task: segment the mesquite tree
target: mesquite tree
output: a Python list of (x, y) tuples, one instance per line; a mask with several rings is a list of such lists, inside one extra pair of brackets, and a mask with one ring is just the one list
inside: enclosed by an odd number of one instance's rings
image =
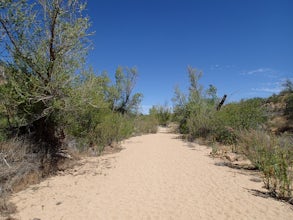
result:
[(135, 87), (138, 74), (136, 68), (127, 68), (118, 67), (115, 74), (115, 83), (109, 88), (108, 101), (110, 104), (111, 109), (116, 112), (123, 114), (132, 113), (137, 113), (140, 104), (143, 96), (141, 93), (135, 93), (133, 94), (134, 87)]
[(75, 0), (1, 0), (0, 5), (0, 47), (2, 52), (0, 64), (4, 68), (6, 83), (1, 86), (1, 96), (2, 104), (5, 108), (5, 113), (8, 117), (11, 128), (17, 128), (25, 133), (30, 133), (33, 138), (40, 143), (44, 143), (47, 149), (55, 151), (60, 145), (60, 138), (56, 133), (59, 127), (58, 121), (58, 117), (64, 113), (65, 103), (69, 93), (72, 88), (71, 83), (74, 78), (78, 74), (78, 70), (82, 67), (90, 42), (88, 38), (89, 19), (84, 15), (85, 3)]

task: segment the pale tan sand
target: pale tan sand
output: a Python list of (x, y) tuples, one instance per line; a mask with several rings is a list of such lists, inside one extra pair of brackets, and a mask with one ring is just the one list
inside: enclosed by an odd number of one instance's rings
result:
[(60, 176), (53, 177), (14, 195), (11, 201), (16, 203), (19, 212), (14, 217), (23, 220), (38, 218), (44, 220), (104, 219), (181, 219), (185, 220), (194, 219), (277, 219), (293, 219), (293, 211), (290, 205), (268, 198), (253, 195), (253, 190), (260, 190), (264, 191), (262, 182), (251, 181), (253, 177), (244, 172), (226, 167), (215, 165), (216, 160), (209, 157), (210, 148), (184, 142), (179, 139), (173, 134), (164, 133), (162, 129), (158, 134), (147, 135), (128, 139), (122, 146), (126, 148), (119, 153), (95, 158), (87, 158), (83, 160), (84, 165), (67, 172)]

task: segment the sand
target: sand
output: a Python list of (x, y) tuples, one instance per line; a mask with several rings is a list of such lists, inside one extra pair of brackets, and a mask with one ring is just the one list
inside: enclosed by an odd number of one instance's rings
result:
[(13, 195), (11, 201), (17, 205), (18, 212), (13, 216), (22, 220), (36, 219), (47, 220), (115, 219), (182, 219), (186, 220), (193, 219), (271, 219), (293, 220), (293, 211), (291, 205), (269, 198), (265, 198), (255, 192), (264, 191), (263, 184), (259, 178), (245, 171), (237, 170), (223, 166), (215, 165), (218, 161), (209, 156), (211, 149), (206, 147), (182, 141), (174, 134), (170, 134), (161, 129), (160, 133), (135, 137), (125, 141), (122, 145), (124, 149), (118, 153), (102, 156), (97, 158), (91, 157), (82, 159), (82, 165), (53, 177)]

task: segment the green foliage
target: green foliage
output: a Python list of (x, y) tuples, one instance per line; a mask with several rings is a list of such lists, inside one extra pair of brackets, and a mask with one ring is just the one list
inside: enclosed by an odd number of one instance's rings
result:
[(234, 144), (238, 141), (235, 132), (240, 129), (244, 129), (257, 128), (266, 122), (266, 113), (264, 107), (264, 100), (260, 98), (256, 98), (247, 100), (243, 100), (238, 103), (232, 103), (228, 104), (219, 111), (215, 110), (220, 98), (217, 97), (217, 90), (213, 85), (209, 85), (209, 88), (205, 91), (203, 86), (198, 83), (203, 74), (189, 67), (188, 71), (190, 83), (188, 96), (184, 94), (176, 87), (174, 99), (173, 100), (174, 104), (174, 118), (179, 124), (179, 131), (184, 134), (187, 134), (190, 139), (193, 139), (199, 137), (210, 138), (213, 140), (227, 144)]
[(116, 71), (115, 78), (115, 84), (110, 87), (108, 91), (108, 99), (111, 104), (111, 107), (114, 111), (119, 112), (123, 114), (130, 113), (137, 113), (139, 105), (142, 99), (142, 94), (140, 93), (136, 93), (132, 95), (133, 90), (135, 86), (138, 74), (136, 68), (126, 68), (118, 67)]
[[(174, 104), (174, 112), (175, 118), (179, 124), (180, 132), (187, 134), (192, 139), (198, 137), (210, 138), (212, 141), (216, 141), (227, 144), (234, 145), (235, 152), (245, 154), (257, 168), (263, 172), (265, 185), (275, 195), (282, 198), (290, 198), (292, 195), (293, 171), (293, 141), (292, 136), (278, 136), (270, 135), (260, 130), (267, 122), (267, 112), (264, 99), (256, 98), (245, 100), (235, 103), (230, 103), (222, 107), (220, 111), (216, 111), (216, 105), (218, 101), (216, 94), (216, 88), (211, 86), (205, 92), (203, 87), (198, 82), (202, 75), (191, 68), (188, 69), (190, 82), (189, 95), (182, 94), (178, 88), (175, 91)], [(293, 98), (291, 90), (292, 83), (287, 80), (283, 94), (286, 105), (285, 115), (289, 118), (291, 117)], [(278, 104), (279, 96), (271, 98)], [(214, 147), (213, 151), (217, 150)]]
[(289, 79), (287, 79), (283, 84), (283, 89), (280, 94), (285, 96), (285, 105), (284, 114), (287, 118), (289, 120), (293, 120), (293, 82)]
[(135, 129), (134, 134), (136, 135), (152, 133), (156, 133), (157, 131), (158, 126), (158, 122), (156, 118), (152, 115), (139, 115), (141, 116), (136, 117), (134, 121)]
[(212, 130), (213, 120), (213, 116), (215, 112), (215, 105), (217, 101), (216, 90), (214, 86), (210, 85), (209, 89), (205, 91), (204, 90), (203, 86), (199, 84), (199, 81), (202, 76), (202, 72), (198, 72), (194, 69), (188, 66), (189, 81), (190, 79), (189, 93), (188, 95), (182, 94), (178, 88), (176, 88), (175, 93), (175, 97), (173, 98), (174, 106), (174, 115), (175, 119), (179, 124), (179, 130), (181, 133), (188, 134), (189, 138), (193, 139), (197, 137), (206, 137), (210, 134)]
[[(101, 152), (105, 146), (129, 137), (136, 133), (140, 133), (153, 132), (154, 127), (152, 123), (147, 121), (136, 114), (134, 110), (139, 103), (137, 99), (134, 107), (131, 103), (127, 103), (127, 111), (121, 112), (113, 108), (113, 97), (117, 97), (115, 104), (123, 95), (119, 94), (121, 93), (125, 94), (125, 87), (121, 86), (121, 83), (111, 84), (109, 77), (104, 73), (98, 76), (90, 72), (83, 73), (82, 79), (76, 80), (75, 87), (71, 92), (66, 103), (66, 107), (67, 111), (63, 118), (63, 124), (65, 124), (67, 133), (74, 137), (78, 140), (80, 149), (83, 150), (89, 146), (93, 147), (94, 145), (97, 152)], [(120, 75), (120, 81), (128, 81), (124, 76)]]
[(259, 98), (257, 98), (253, 99), (243, 100), (238, 103), (231, 103), (223, 107), (221, 111), (217, 112), (217, 116), (220, 121), (220, 123), (233, 128), (236, 129), (243, 129), (256, 128), (260, 125), (266, 121), (265, 112), (265, 110), (263, 106), (264, 102), (264, 100)]
[(111, 113), (106, 115), (103, 119), (100, 124), (98, 124), (95, 130), (93, 130), (94, 134), (97, 138), (95, 142), (100, 148), (102, 150), (104, 146), (110, 145), (111, 143), (120, 141), (131, 136), (134, 130), (134, 128), (133, 119), (125, 115), (120, 114), (116, 113)]
[(5, 87), (0, 81), (0, 142), (6, 140), (6, 129), (9, 125), (9, 119), (7, 110), (4, 104), (5, 96), (4, 94), (6, 94)]
[(0, 7), (1, 13), (0, 17), (1, 47), (6, 49), (4, 53), (8, 56), (1, 56), (1, 63), (4, 68), (7, 83), (3, 85), (5, 93), (3, 102), (1, 104), (6, 107), (4, 113), (8, 118), (10, 128), (26, 128), (25, 133), (29, 133), (30, 128), (34, 130), (34, 137), (36, 141), (46, 143), (47, 147), (59, 148), (61, 142), (56, 132), (60, 127), (59, 120), (61, 117), (60, 112), (64, 111), (66, 100), (70, 93), (72, 81), (77, 73), (78, 69), (82, 67), (89, 43), (87, 36), (88, 36), (89, 23), (88, 18), (83, 16), (84, 4), (77, 1), (72, 1), (68, 2), (55, 0), (33, 1), (21, 0), (23, 1), (12, 1), (6, 0), (0, 2)]
[(179, 124), (179, 126), (178, 128), (180, 133), (185, 134), (187, 134), (188, 133), (187, 120), (189, 113), (187, 110), (187, 99), (186, 95), (181, 92), (179, 87), (175, 87), (175, 93), (173, 98), (172, 99), (174, 105), (173, 108), (173, 120)]
[(220, 142), (227, 144), (236, 144), (237, 140), (235, 132), (239, 130), (246, 129), (255, 129), (261, 127), (266, 121), (266, 112), (263, 106), (265, 100), (258, 98), (254, 98), (256, 99), (243, 100), (238, 103), (231, 103), (224, 106), (221, 110), (216, 112), (213, 119), (214, 127), (214, 139)]
[(268, 98), (267, 101), (269, 104), (270, 102), (274, 103), (274, 104), (279, 102), (280, 100), (279, 101), (279, 96), (275, 94), (274, 94)]
[(132, 135), (139, 126), (143, 131), (152, 130), (153, 123), (142, 125), (136, 119), (139, 106), (143, 94), (133, 92), (138, 74), (136, 68), (126, 68), (118, 67), (113, 84), (106, 73), (98, 76), (90, 70), (84, 70), (84, 62), (90, 43), (88, 37), (89, 19), (84, 16), (85, 4), (78, 0), (70, 1), (49, 0), (39, 1), (35, 0), (31, 1), (26, 0), (16, 1), (5, 0), (0, 3), (1, 13), (0, 17), (1, 47), (6, 49), (7, 56), (1, 57), (0, 64), (1, 77), (0, 86), (0, 139), (6, 138), (6, 130), (10, 130), (19, 134), (34, 134), (29, 136), (41, 146), (41, 142), (45, 144), (47, 149), (54, 148), (55, 150), (61, 146), (64, 134), (74, 137), (80, 144), (81, 150), (90, 146), (96, 146), (99, 152), (107, 145), (119, 141)]
[(258, 130), (243, 130), (238, 133), (239, 137), (239, 151), (243, 152), (257, 168), (263, 172), (264, 176), (264, 182), (266, 187), (277, 196), (282, 198), (287, 197), (291, 197), (292, 195), (293, 173), (292, 175), (293, 163), (293, 138), (289, 136), (283, 136), (277, 137)]
[(157, 105), (159, 106), (154, 106), (149, 110), (149, 114), (152, 116), (154, 116), (158, 121), (159, 125), (166, 126), (168, 126), (167, 125), (171, 118), (171, 110), (167, 105), (163, 106)]
[(285, 107), (284, 114), (289, 120), (293, 120), (293, 92), (292, 92), (289, 94), (288, 95), (285, 100), (286, 105)]

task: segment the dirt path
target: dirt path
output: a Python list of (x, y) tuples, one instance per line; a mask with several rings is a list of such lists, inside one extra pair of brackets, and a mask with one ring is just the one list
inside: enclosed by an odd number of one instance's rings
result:
[(84, 158), (83, 165), (56, 177), (50, 178), (38, 185), (33, 186), (13, 196), (12, 201), (16, 203), (19, 212), (13, 217), (23, 220), (34, 219), (48, 220), (101, 219), (181, 219), (185, 220), (194, 219), (293, 219), (293, 209), (288, 205), (270, 198), (265, 198), (255, 195), (254, 190), (263, 190), (261, 182), (252, 181), (253, 177), (243, 172), (226, 167), (215, 165), (215, 160), (209, 157), (210, 149), (194, 144), (186, 143), (176, 138), (175, 134), (161, 133), (136, 137), (126, 141), (123, 145), (125, 149), (118, 153), (97, 158)]

